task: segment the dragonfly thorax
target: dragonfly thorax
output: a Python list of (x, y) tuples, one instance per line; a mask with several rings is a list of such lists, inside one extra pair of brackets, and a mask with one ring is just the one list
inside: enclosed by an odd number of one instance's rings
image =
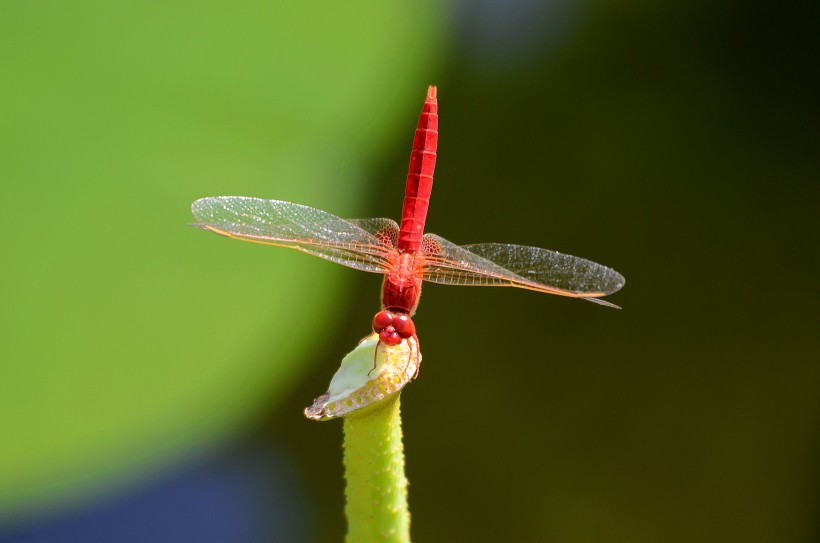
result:
[(405, 314), (412, 316), (415, 312), (419, 302), (422, 281), (421, 277), (422, 261), (416, 254), (408, 253), (397, 254), (394, 261), (390, 262), (389, 271), (386, 273), (382, 288), (382, 307), (386, 310)]

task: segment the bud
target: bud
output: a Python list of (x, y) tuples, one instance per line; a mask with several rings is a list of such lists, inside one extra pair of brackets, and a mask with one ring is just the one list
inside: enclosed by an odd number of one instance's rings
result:
[(379, 341), (378, 334), (373, 333), (362, 340), (353, 351), (344, 358), (339, 369), (333, 377), (327, 392), (315, 400), (313, 404), (304, 411), (306, 417), (315, 420), (326, 420), (346, 416), (367, 407), (375, 406), (400, 391), (405, 385), (416, 377), (421, 361), (421, 357), (418, 341), (414, 338), (403, 339), (398, 345), (389, 345)]

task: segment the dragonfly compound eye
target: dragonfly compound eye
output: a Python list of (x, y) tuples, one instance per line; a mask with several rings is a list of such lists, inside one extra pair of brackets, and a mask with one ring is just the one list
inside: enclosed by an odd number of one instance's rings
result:
[(395, 315), (392, 324), (397, 334), (402, 338), (409, 338), (416, 335), (414, 323), (410, 317), (406, 315)]
[(382, 310), (375, 314), (372, 323), (373, 330), (378, 333), (382, 332), (384, 330), (393, 324), (393, 315), (386, 311)]

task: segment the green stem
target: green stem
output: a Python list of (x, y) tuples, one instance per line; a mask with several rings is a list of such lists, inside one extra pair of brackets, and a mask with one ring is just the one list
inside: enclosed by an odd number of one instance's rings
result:
[(346, 487), (346, 515), (348, 522), (347, 543), (409, 543), (409, 514), (407, 502), (407, 480), (405, 475), (399, 397), (398, 393), (370, 409), (364, 409), (365, 413), (348, 415), (344, 419), (344, 456)]

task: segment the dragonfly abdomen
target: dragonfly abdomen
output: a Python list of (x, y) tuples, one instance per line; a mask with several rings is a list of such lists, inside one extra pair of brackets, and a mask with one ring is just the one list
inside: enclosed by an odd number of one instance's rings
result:
[(406, 192), (403, 206), (401, 223), (397, 247), (401, 252), (418, 253), (421, 246), (432, 187), (436, 158), (438, 125), (436, 87), (430, 85), (428, 92), (415, 134), (406, 185)]

